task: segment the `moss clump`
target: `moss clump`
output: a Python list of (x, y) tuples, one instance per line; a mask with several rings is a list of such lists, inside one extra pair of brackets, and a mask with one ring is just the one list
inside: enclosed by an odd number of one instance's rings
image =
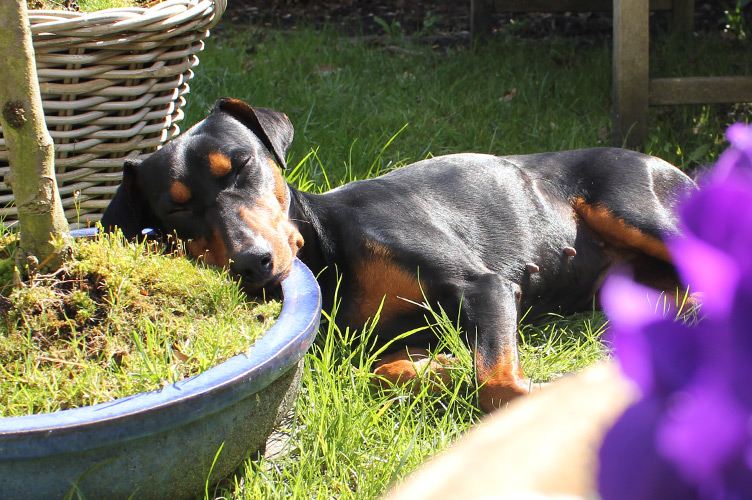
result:
[(139, 7), (148, 7), (162, 0), (27, 0), (27, 9), (32, 10), (59, 10), (70, 11), (93, 12), (110, 8)]
[[(207, 268), (178, 255), (166, 255), (157, 245), (128, 243), (118, 236), (103, 235), (93, 240), (76, 242), (73, 260), (53, 275), (37, 275), (20, 287), (12, 287), (12, 243), (0, 249), (0, 276), (5, 276), (0, 299), (0, 416), (26, 415), (88, 405), (155, 389), (199, 373), (248, 348), (275, 320), (281, 308), (280, 302), (249, 302), (237, 283), (221, 270)], [(3, 272), (5, 262), (11, 262), (9, 272)]]

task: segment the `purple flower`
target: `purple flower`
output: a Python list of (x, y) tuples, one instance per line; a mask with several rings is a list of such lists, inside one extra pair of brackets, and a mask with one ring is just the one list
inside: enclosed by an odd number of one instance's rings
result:
[(752, 498), (752, 127), (738, 124), (728, 128), (727, 136), (732, 146), (720, 158), (701, 190), (684, 203), (681, 210), (682, 236), (669, 241), (669, 248), (681, 277), (702, 299), (702, 320), (691, 325), (654, 313), (658, 297), (656, 292), (635, 283), (623, 275), (611, 276), (602, 289), (602, 303), (611, 321), (614, 351), (625, 375), (636, 383), (642, 392), (642, 399), (627, 410), (606, 436), (600, 454), (599, 489), (604, 500), (641, 499), (735, 499)]

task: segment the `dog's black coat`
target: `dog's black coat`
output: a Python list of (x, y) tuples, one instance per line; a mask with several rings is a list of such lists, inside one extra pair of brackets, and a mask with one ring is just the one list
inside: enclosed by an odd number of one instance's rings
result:
[[(317, 274), (326, 301), (331, 306), (337, 281), (341, 275), (339, 322), (357, 328), (381, 309), (377, 332), (383, 342), (426, 321), (420, 303), (440, 304), (450, 317), (457, 317), (474, 351), (482, 405), (488, 410), (530, 389), (517, 361), (516, 335), (519, 313), (571, 312), (590, 307), (605, 273), (617, 263), (630, 262), (640, 280), (669, 291), (679, 285), (663, 240), (678, 233), (676, 211), (679, 201), (697, 186), (677, 168), (657, 158), (627, 150), (604, 148), (504, 157), (475, 154), (455, 154), (417, 162), (377, 178), (351, 183), (320, 195), (301, 192), (285, 184), (276, 166), (282, 166), (294, 130), (286, 115), (231, 99), (220, 99), (206, 119), (144, 161), (125, 163), (123, 183), (101, 220), (106, 229), (118, 225), (128, 237), (136, 237), (146, 227), (190, 241), (188, 251), (214, 264), (226, 265), (252, 287), (273, 285), (285, 276), (295, 254)], [(425, 347), (431, 338), (419, 333), (405, 340), (414, 347)]]

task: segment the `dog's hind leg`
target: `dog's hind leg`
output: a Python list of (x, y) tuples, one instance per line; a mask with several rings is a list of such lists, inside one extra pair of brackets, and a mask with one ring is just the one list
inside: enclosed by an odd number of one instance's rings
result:
[(421, 348), (407, 347), (405, 349), (382, 356), (375, 364), (373, 368), (373, 373), (378, 376), (377, 383), (383, 387), (385, 382), (392, 385), (398, 385), (409, 386), (413, 394), (417, 394), (425, 384), (429, 384), (429, 390), (438, 389), (442, 386), (448, 387), (451, 381), (452, 358), (443, 354), (433, 355), (427, 350)]
[(581, 199), (575, 199), (573, 207), (580, 220), (602, 240), (604, 246), (608, 246), (617, 259), (630, 267), (635, 280), (652, 288), (665, 292), (670, 299), (673, 308), (684, 308), (697, 304), (696, 299), (691, 296), (686, 297), (686, 291), (675, 269), (670, 252), (664, 238), (679, 235), (675, 216), (659, 203), (652, 203), (648, 200), (642, 207), (612, 209), (602, 203), (590, 204)]

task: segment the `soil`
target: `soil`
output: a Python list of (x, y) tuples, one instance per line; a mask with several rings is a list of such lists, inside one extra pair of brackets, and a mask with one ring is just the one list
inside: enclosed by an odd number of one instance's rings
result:
[[(470, 0), (276, 0), (233, 0), (228, 6), (224, 21), (240, 25), (251, 25), (290, 29), (300, 25), (337, 26), (349, 35), (383, 35), (385, 31), (380, 19), (388, 26), (398, 26), (403, 33), (409, 34), (420, 33), (442, 34), (448, 36), (466, 36), (469, 43), (470, 21)], [(526, 38), (540, 38), (555, 35), (581, 37), (585, 40), (592, 38), (612, 37), (612, 17), (610, 12), (589, 12), (579, 13), (565, 12), (561, 13), (536, 13), (524, 14), (494, 13), (493, 18), (494, 32), (503, 32), (513, 26), (515, 36)], [(723, 28), (724, 12), (735, 0), (708, 0), (696, 3), (695, 26), (696, 31), (719, 31)], [(651, 16), (651, 31), (664, 31), (669, 27), (670, 16), (669, 12), (653, 12)], [(742, 11), (748, 27), (752, 21), (752, 3), (748, 3)]]

